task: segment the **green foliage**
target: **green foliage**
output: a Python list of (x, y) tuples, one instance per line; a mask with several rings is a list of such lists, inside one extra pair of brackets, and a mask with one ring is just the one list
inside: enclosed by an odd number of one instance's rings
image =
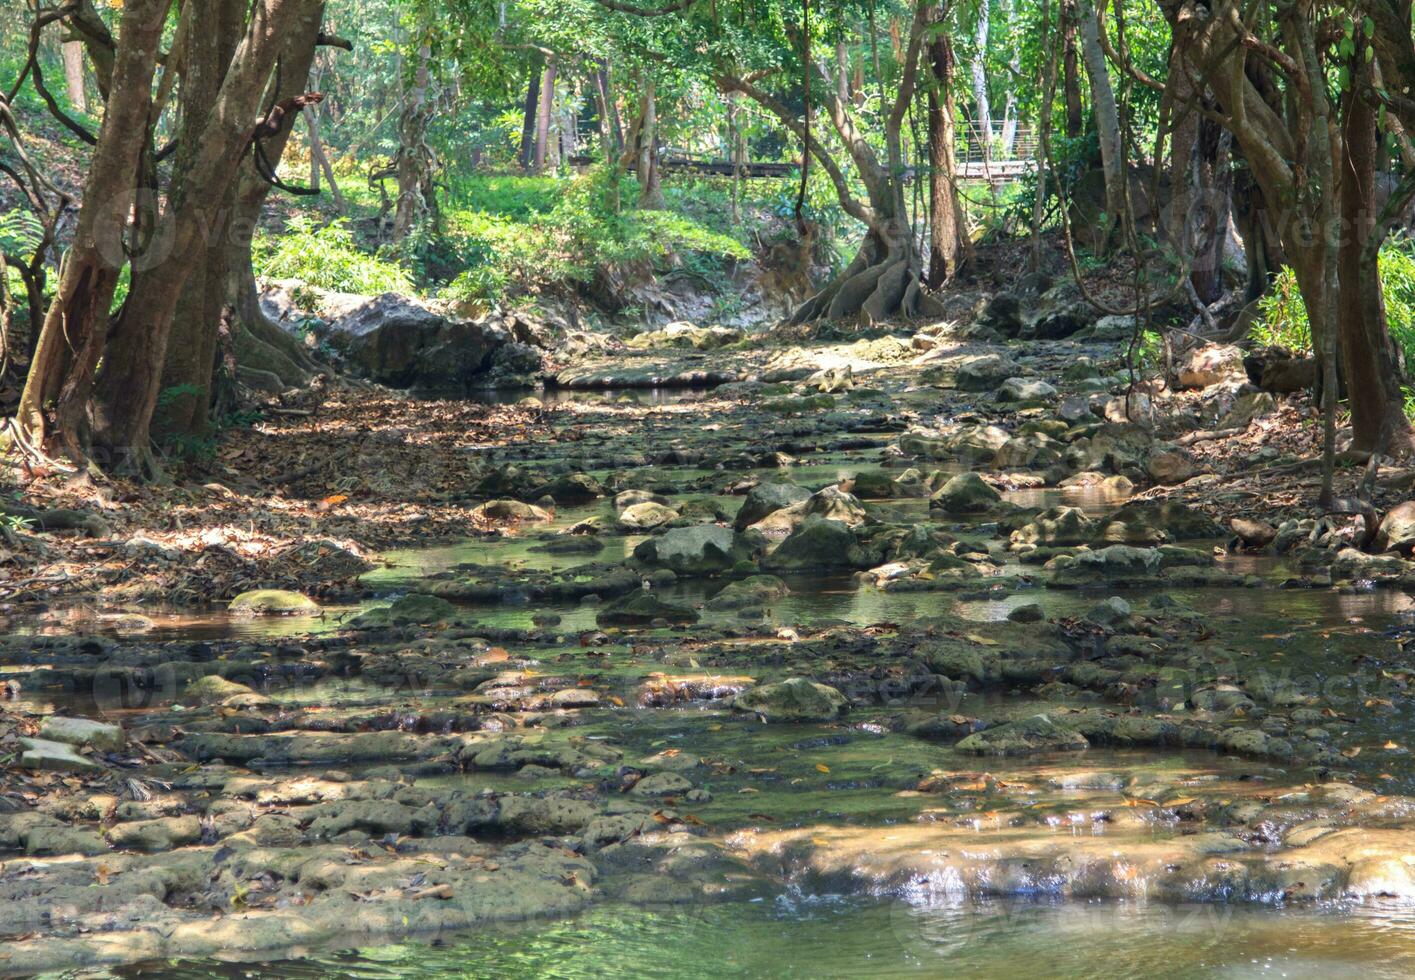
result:
[[(1406, 365), (1415, 365), (1415, 242), (1407, 237), (1397, 237), (1387, 242), (1380, 253), (1380, 270), (1382, 291), (1390, 333)], [(1271, 289), (1258, 303), (1262, 318), (1253, 331), (1254, 340), (1261, 344), (1279, 347), (1295, 353), (1311, 353), (1312, 341), (1308, 318), (1292, 269), (1284, 268)], [(1415, 388), (1406, 387), (1406, 412), (1415, 418)]]
[(1312, 348), (1310, 326), (1295, 275), (1290, 267), (1284, 267), (1268, 292), (1259, 299), (1260, 321), (1255, 325), (1252, 336), (1260, 345), (1277, 347), (1296, 353), (1310, 352)]
[(284, 232), (274, 235), (260, 235), (255, 241), (255, 267), (257, 275), (264, 277), (297, 279), (311, 286), (334, 291), (370, 294), (389, 292), (413, 294), (416, 290), (409, 272), (396, 262), (359, 250), (348, 224), (340, 219), (318, 228), (314, 219), (304, 216), (293, 217)]
[[(541, 178), (560, 192), (552, 195), (533, 188), (528, 179), (496, 178), (477, 198), (486, 204), (511, 210), (512, 214), (465, 210), (449, 216), (449, 234), (459, 242), (457, 250), (467, 261), (467, 268), (443, 290), (443, 297), (457, 301), (498, 301), (512, 292), (530, 292), (562, 282), (589, 283), (601, 272), (640, 265), (659, 270), (675, 260), (688, 260), (704, 276), (724, 259), (746, 260), (751, 251), (737, 239), (680, 212), (636, 210), (623, 205), (637, 194), (636, 182), (601, 166), (582, 176), (566, 179)], [(613, 208), (616, 190), (621, 209)]]

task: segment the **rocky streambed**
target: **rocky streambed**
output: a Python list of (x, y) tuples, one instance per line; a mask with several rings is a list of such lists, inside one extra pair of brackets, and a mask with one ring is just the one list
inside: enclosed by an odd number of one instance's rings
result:
[[(1137, 397), (1105, 341), (1000, 347), (928, 333), (792, 354), (788, 380), (736, 380), (694, 397), (563, 400), (549, 408), (561, 437), (479, 451), (478, 525), (492, 530), (452, 545), (391, 553), (361, 580), (362, 599), (326, 609), (278, 592), (238, 598), (231, 611), (195, 619), (50, 613), (15, 621), (0, 645), (5, 690), (0, 807), (0, 969), (13, 973), (206, 957), (277, 959), (417, 937), (454, 943), (495, 923), (533, 920), (522, 940), (561, 934), (558, 916), (639, 916), (706, 946), (710, 929), (762, 929), (748, 908), (788, 909), (786, 935), (839, 913), (847, 936), (878, 935), (883, 914), (896, 952), (932, 948), (916, 911), (978, 909), (1002, 900), (1261, 909), (1278, 920), (1319, 910), (1402, 909), (1415, 895), (1415, 769), (1409, 762), (1411, 565), (1398, 523), (1386, 527), (1385, 555), (1355, 550), (1355, 528), (1290, 507), (1260, 506), (1185, 437), (1200, 423), (1257, 430), (1284, 405), (1248, 384), (1234, 360), (1207, 353), (1183, 390), (1138, 392), (1189, 429), (1126, 409)], [(745, 947), (726, 957), (748, 975), (769, 963)], [(1249, 463), (1290, 467), (1279, 445)], [(853, 910), (820, 912), (825, 895)]]

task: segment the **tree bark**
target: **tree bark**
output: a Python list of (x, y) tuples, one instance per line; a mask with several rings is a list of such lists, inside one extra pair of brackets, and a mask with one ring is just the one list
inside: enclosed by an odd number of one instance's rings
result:
[(987, 80), (986, 58), (990, 24), (989, 11), (990, 0), (977, 0), (977, 13), (974, 38), (974, 51), (971, 63), (972, 86), (975, 105), (975, 118), (984, 161), (990, 160), (992, 155), (992, 119)]
[(1065, 108), (1065, 131), (1068, 138), (1074, 139), (1080, 136), (1084, 125), (1076, 38), (1077, 12), (1077, 0), (1063, 0), (1060, 11), (1061, 19), (1063, 51), (1063, 85)]
[[(196, 264), (179, 301), (161, 383), (168, 396), (153, 421), (158, 435), (201, 437), (209, 431), (209, 413), (222, 377), (253, 370), (262, 372), (257, 387), (270, 387), (269, 378), (274, 375), (285, 389), (307, 380), (318, 368), (296, 340), (268, 321), (260, 309), (252, 261), (252, 240), (271, 187), (258, 173), (249, 155), (221, 206), (224, 219), (214, 226), (201, 262)], [(305, 93), (327, 2), (319, 0), (309, 5), (284, 40), (280, 56), (281, 86), (270, 99), (277, 103)], [(280, 131), (263, 142), (270, 165), (277, 169), (295, 124), (295, 114), (288, 114)], [(228, 10), (227, 38), (238, 38), (244, 5), (243, 0), (224, 0)], [(206, 97), (189, 109), (184, 99), (183, 118), (199, 121), (212, 108), (216, 92), (209, 89)], [(235, 49), (231, 41), (221, 53), (223, 77)], [(338, 195), (330, 172), (330, 185)]]
[(1078, 9), (1082, 56), (1085, 60), (1092, 98), (1092, 110), (1097, 130), (1105, 187), (1105, 226), (1098, 238), (1102, 245), (1101, 251), (1107, 250), (1112, 233), (1125, 209), (1125, 162), (1118, 108), (1110, 81), (1104, 52), (1100, 42), (1098, 16), (1090, 0), (1081, 0)]
[(64, 41), (62, 51), (68, 97), (72, 106), (81, 113), (87, 112), (87, 104), (85, 80), (85, 50), (82, 41)]
[(651, 75), (645, 82), (641, 103), (640, 124), (638, 128), (638, 152), (637, 175), (641, 187), (639, 205), (640, 209), (659, 210), (667, 206), (662, 191), (658, 162), (656, 86)]
[(547, 60), (541, 79), (538, 96), (533, 171), (537, 173), (544, 173), (548, 159), (550, 136), (556, 77), (556, 67), (553, 60)]
[(210, 116), (206, 119), (188, 167), (175, 173), (150, 247), (134, 256), (130, 295), (110, 334), (91, 410), (94, 452), (105, 455), (107, 465), (151, 476), (157, 472), (150, 445), (150, 427), (161, 389), (161, 380), (175, 313), (193, 264), (191, 258), (220, 217), (211, 214), (211, 202), (224, 200), (246, 154), (263, 95), (282, 43), (304, 15), (323, 0), (260, 0), (254, 5), (248, 28), (235, 53)]
[(530, 71), (523, 111), (523, 124), (519, 160), (523, 170), (531, 170), (535, 160), (536, 125), (543, 69), (534, 64)]
[[(1340, 245), (1339, 264), (1341, 362), (1344, 372), (1352, 424), (1353, 448), (1366, 452), (1399, 450), (1402, 454), (1410, 450), (1413, 436), (1405, 412), (1394, 346), (1389, 333), (1379, 274), (1363, 260), (1368, 244), (1374, 252), (1380, 245), (1372, 240), (1377, 208), (1375, 197), (1375, 161), (1377, 153), (1377, 116), (1370, 103), (1353, 92), (1346, 97), (1342, 136), (1345, 159), (1341, 168), (1341, 207), (1343, 234)], [(1360, 58), (1349, 66), (1354, 86), (1370, 84), (1370, 65)]]
[[(107, 334), (108, 316), (124, 260), (124, 226), (134, 198), (140, 159), (148, 142), (148, 119), (152, 85), (168, 0), (128, 0), (121, 15), (104, 118), (88, 172), (75, 236), (54, 297), (45, 317), (17, 412), (19, 422), (32, 444), (45, 445), (47, 435), (57, 436), (59, 447), (75, 460), (85, 459), (87, 438), (86, 410)], [(46, 411), (53, 406), (54, 428), (47, 426)]]
[(427, 143), (427, 133), (433, 109), (429, 99), (431, 48), (425, 38), (419, 45), (413, 87), (408, 95), (399, 123), (400, 143), (397, 162), (398, 195), (391, 237), (395, 243), (404, 240), (419, 223), (433, 216), (436, 212), (435, 191), (433, 184), (433, 155)]
[(952, 279), (971, 257), (972, 243), (967, 233), (966, 220), (957, 188), (954, 103), (952, 97), (953, 54), (950, 39), (943, 25), (946, 6), (941, 4), (929, 48), (933, 79), (928, 91), (931, 212), (931, 237), (928, 285), (935, 289)]

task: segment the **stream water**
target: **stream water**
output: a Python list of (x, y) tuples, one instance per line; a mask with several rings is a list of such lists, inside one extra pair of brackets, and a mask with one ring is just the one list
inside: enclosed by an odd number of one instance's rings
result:
[[(162, 961), (81, 974), (126, 977), (641, 977), (1267, 977), (1403, 977), (1415, 975), (1415, 908), (1400, 904), (1328, 902), (1289, 907), (1121, 902), (982, 901), (933, 892), (912, 897), (816, 894), (786, 883), (775, 894), (744, 900), (662, 907), (602, 902), (581, 914), (352, 949), (294, 949), (275, 957)], [(768, 810), (775, 825), (887, 834), (889, 828), (960, 815), (909, 788), (930, 771), (960, 772), (983, 765), (948, 748), (887, 729), (885, 715), (857, 710), (845, 726), (756, 726), (716, 705), (636, 710), (590, 709), (579, 715), (585, 737), (610, 740), (634, 758), (686, 746), (705, 760), (749, 760), (755, 769), (725, 767), (713, 781), (713, 800), (695, 810), (710, 826), (739, 827)], [(1291, 571), (1278, 559), (1223, 556), (1220, 568), (1249, 577), (1249, 585), (1168, 590), (1170, 598), (1202, 612), (1252, 666), (1330, 690), (1376, 638), (1415, 632), (1415, 600), (1399, 589), (1281, 589)], [(526, 533), (392, 552), (363, 581), (373, 595), (362, 603), (330, 606), (317, 617), (238, 619), (219, 611), (143, 609), (141, 625), (76, 606), (10, 621), (9, 633), (137, 632), (152, 639), (275, 641), (337, 632), (359, 611), (435, 582), (484, 570), (554, 572), (588, 560), (542, 549), (551, 534), (592, 516), (613, 519), (610, 505), (562, 508), (550, 526)], [(784, 575), (791, 593), (768, 604), (765, 622), (781, 627), (918, 623), (941, 617), (996, 624), (1023, 603), (1040, 602), (1048, 618), (1079, 616), (1098, 601), (1095, 593), (1030, 588), (995, 597), (975, 592), (893, 592), (867, 587), (842, 575)], [(1090, 750), (1082, 756), (985, 764), (998, 779), (1051, 788), (1017, 806), (1051, 808), (1050, 833), (1076, 834), (1074, 812), (1118, 800), (1114, 787), (1082, 785), (1074, 773), (1125, 772), (1130, 779), (1164, 779), (1216, 793), (1254, 779), (1292, 782), (1269, 767), (1208, 752)], [(476, 622), (488, 628), (530, 629), (552, 614), (561, 635), (595, 629), (595, 605), (508, 601), (474, 606)], [(292, 692), (266, 692), (283, 705), (398, 706), (401, 693), (332, 681)], [(1404, 701), (1383, 714), (1354, 708), (1346, 720), (1355, 736), (1371, 745), (1404, 743), (1415, 722)], [(1067, 503), (1101, 515), (1124, 501), (1098, 491), (1013, 490), (1008, 501), (1027, 508)], [(820, 456), (790, 474), (805, 485), (825, 486), (878, 455), (866, 450)], [(464, 773), (419, 779), (419, 787), (455, 786), (470, 791), (525, 790), (515, 775)], [(1415, 792), (1415, 769), (1403, 747), (1376, 762), (1392, 791)], [(722, 587), (721, 581), (688, 580), (661, 591), (665, 600), (699, 607)], [(570, 674), (583, 665), (561, 647), (516, 650), (518, 659)], [(970, 694), (955, 709), (970, 714), (1034, 711), (1007, 696)], [(872, 502), (874, 510), (896, 524), (929, 519), (926, 501)], [(644, 537), (606, 535), (594, 562), (621, 563)], [(672, 407), (694, 396), (648, 392), (630, 396), (638, 404)], [(713, 470), (678, 467), (671, 474), (680, 487), (713, 477)], [(586, 407), (617, 402), (612, 393), (555, 396)], [(1155, 590), (1120, 585), (1106, 591), (1143, 605)], [(703, 611), (705, 626), (740, 626), (734, 612)], [(1141, 836), (1160, 841), (1177, 831), (1157, 819)], [(613, 690), (617, 670), (607, 662), (595, 675)], [(681, 503), (715, 496), (682, 491)], [(1368, 691), (1349, 694), (1346, 703), (1360, 706)], [(535, 789), (556, 789), (558, 777), (548, 776)]]

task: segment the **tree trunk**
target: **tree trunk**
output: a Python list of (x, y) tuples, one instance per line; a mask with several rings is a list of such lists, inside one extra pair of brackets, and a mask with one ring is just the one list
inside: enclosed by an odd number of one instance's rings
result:
[(94, 450), (106, 454), (110, 466), (150, 475), (157, 472), (150, 448), (149, 430), (162, 387), (161, 382), (175, 313), (205, 235), (221, 222), (211, 214), (212, 201), (224, 201), (246, 155), (252, 124), (261, 110), (261, 100), (283, 42), (309, 10), (324, 0), (262, 0), (254, 5), (249, 24), (222, 83), (213, 110), (205, 120), (188, 166), (173, 174), (167, 200), (149, 249), (133, 257), (133, 275), (128, 299), (111, 332), (91, 409)]
[(1118, 108), (1110, 81), (1105, 56), (1100, 42), (1098, 15), (1089, 0), (1082, 0), (1078, 10), (1082, 55), (1085, 61), (1091, 90), (1093, 115), (1097, 129), (1105, 188), (1105, 226), (1096, 239), (1103, 244), (1099, 251), (1106, 251), (1113, 231), (1125, 210), (1125, 162)]
[(972, 85), (975, 104), (977, 130), (984, 161), (991, 160), (993, 139), (991, 109), (987, 81), (986, 58), (989, 34), (989, 0), (978, 0), (974, 40), (974, 52), (971, 64)]
[(530, 170), (534, 164), (535, 152), (536, 123), (538, 110), (543, 69), (533, 65), (530, 71), (526, 97), (523, 110), (523, 124), (519, 160), (523, 170)]
[(542, 74), (538, 96), (533, 171), (538, 174), (544, 172), (548, 159), (550, 135), (556, 76), (556, 67), (553, 60), (548, 60)]
[(656, 88), (654, 78), (649, 77), (645, 83), (641, 106), (641, 120), (638, 133), (639, 138), (637, 172), (641, 190), (639, 205), (641, 209), (660, 210), (667, 206), (662, 193), (658, 162)]
[(951, 87), (953, 56), (950, 39), (942, 24), (942, 10), (929, 47), (929, 55), (934, 79), (928, 90), (931, 211), (931, 240), (928, 285), (935, 289), (952, 279), (971, 256), (971, 241), (967, 234), (966, 219), (957, 190), (954, 106)]
[(1080, 136), (1084, 125), (1076, 38), (1077, 12), (1077, 0), (1063, 0), (1061, 7), (1061, 19), (1063, 50), (1063, 84), (1065, 107), (1065, 131), (1067, 137), (1073, 139)]
[[(85, 457), (88, 442), (86, 411), (107, 334), (109, 311), (124, 260), (124, 227), (134, 196), (140, 160), (148, 141), (147, 115), (167, 0), (128, 0), (121, 14), (107, 105), (86, 181), (77, 228), (57, 289), (44, 320), (16, 415), (30, 442), (44, 446), (48, 434), (56, 435), (63, 450), (77, 461)], [(47, 427), (45, 413), (53, 405), (54, 429)]]
[(1192, 256), (1191, 282), (1200, 301), (1208, 306), (1216, 302), (1224, 295), (1223, 272), (1223, 244), (1229, 225), (1232, 176), (1231, 157), (1232, 136), (1210, 120), (1204, 119), (1199, 126), (1199, 138), (1194, 144), (1192, 158), (1192, 198), (1195, 203), (1189, 214), (1186, 245)]
[(85, 81), (85, 50), (83, 41), (65, 41), (62, 46), (62, 51), (68, 97), (71, 104), (79, 113), (87, 113), (87, 103)]
[(397, 162), (398, 196), (392, 232), (393, 242), (402, 242), (419, 223), (431, 217), (436, 211), (433, 177), (433, 155), (427, 143), (427, 133), (432, 110), (428, 97), (431, 51), (429, 43), (425, 40), (420, 43), (413, 87), (407, 98), (399, 123), (400, 143)]
[[(158, 435), (202, 437), (209, 431), (209, 411), (215, 399), (223, 361), (231, 375), (244, 369), (264, 371), (254, 387), (271, 387), (265, 378), (274, 374), (286, 389), (308, 380), (316, 366), (296, 341), (268, 321), (260, 309), (252, 261), (252, 241), (270, 186), (257, 172), (252, 157), (247, 157), (219, 212), (226, 218), (210, 231), (201, 261), (196, 263), (183, 290), (174, 322), (161, 384), (167, 394), (152, 423)], [(311, 4), (285, 39), (280, 57), (281, 86), (272, 99), (278, 103), (305, 92), (326, 4), (321, 0)], [(183, 103), (183, 119), (193, 119), (192, 128), (214, 107), (216, 89), (194, 87), (189, 94), (196, 112)], [(277, 169), (297, 118), (287, 114), (281, 131), (263, 142), (268, 160)], [(231, 39), (239, 37), (244, 0), (225, 0), (228, 20), (220, 36)], [(223, 78), (235, 49), (233, 39), (216, 52)], [(201, 133), (193, 131), (188, 140), (198, 140)], [(312, 150), (319, 144), (312, 129)], [(204, 58), (214, 57), (203, 45)], [(338, 193), (330, 172), (331, 187)]]
[[(1352, 93), (1346, 97), (1343, 136), (1345, 158), (1341, 171), (1341, 205), (1343, 234), (1339, 257), (1341, 362), (1344, 372), (1352, 423), (1353, 448), (1363, 451), (1408, 452), (1412, 442), (1411, 428), (1403, 409), (1403, 397), (1394, 348), (1388, 328), (1379, 275), (1363, 261), (1368, 244), (1375, 251), (1380, 243), (1371, 241), (1377, 209), (1375, 197), (1375, 159), (1377, 151), (1377, 116), (1370, 103)], [(1352, 79), (1358, 86), (1370, 83), (1370, 66), (1362, 59), (1351, 65)]]

